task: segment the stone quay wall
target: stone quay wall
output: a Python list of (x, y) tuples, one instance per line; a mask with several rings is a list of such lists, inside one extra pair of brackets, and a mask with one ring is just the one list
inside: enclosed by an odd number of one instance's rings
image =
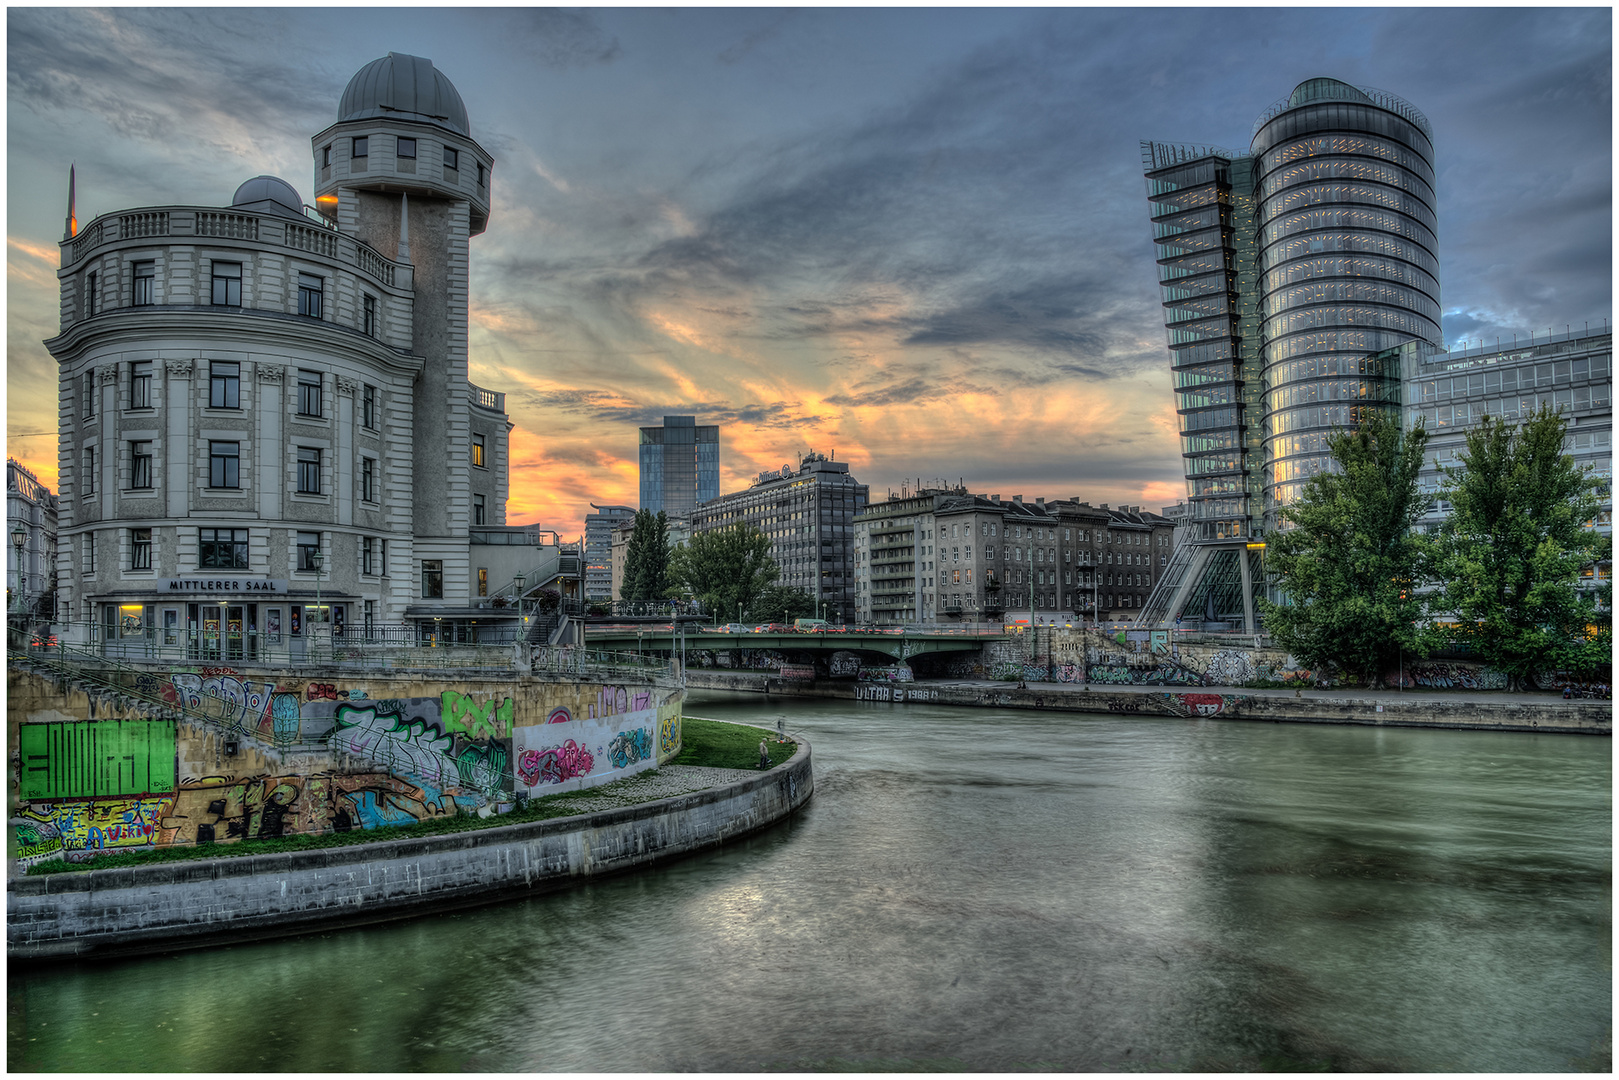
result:
[(689, 671), (687, 689), (762, 694), (772, 697), (826, 698), (900, 704), (904, 703), (1197, 718), (1204, 717), (1260, 721), (1612, 735), (1612, 701), (1549, 699), (1543, 702), (1454, 700), (1423, 694), (1403, 698), (1360, 696), (1352, 689), (1296, 696), (1290, 691), (1218, 691), (1169, 688), (1162, 691), (1042, 686), (1019, 689), (1014, 686), (982, 685), (879, 684), (837, 680), (791, 680), (759, 673), (729, 674)]
[(182, 861), (148, 866), (13, 878), (7, 888), (7, 952), (13, 962), (153, 952), (306, 932), (316, 926), (353, 925), (477, 905), (653, 865), (755, 833), (787, 818), (812, 798), (813, 778), (809, 744), (800, 737), (796, 754), (780, 766), (724, 787), (622, 809), (447, 835), (273, 855)]

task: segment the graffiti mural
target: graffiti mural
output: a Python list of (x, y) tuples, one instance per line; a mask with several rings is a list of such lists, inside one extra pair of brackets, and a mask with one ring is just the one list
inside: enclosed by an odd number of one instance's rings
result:
[(312, 682), (306, 685), (305, 699), (309, 701), (330, 700), (334, 701), (340, 699), (335, 684)]
[(1089, 683), (1105, 685), (1178, 685), (1197, 686), (1202, 685), (1202, 678), (1195, 673), (1174, 665), (1162, 663), (1152, 667), (1138, 668), (1115, 664), (1093, 663), (1088, 666), (1086, 679)]
[(1209, 657), (1203, 672), (1206, 682), (1211, 685), (1243, 685), (1255, 678), (1256, 672), (1252, 656), (1249, 652), (1234, 650), (1224, 650)]
[[(173, 702), (187, 708), (201, 710), (205, 708), (204, 697), (212, 698), (224, 703), (224, 718), (266, 733), (273, 731), (269, 709), (275, 688), (274, 684), (238, 679), (234, 673), (203, 675), (176, 671), (170, 678)], [(226, 671), (230, 669), (204, 669), (204, 671)]]
[(31, 820), (26, 818), (14, 818), (10, 822), (17, 844), (17, 863), (24, 868), (48, 860), (61, 858), (63, 854), (62, 839), (54, 823), (50, 821)]
[(567, 723), (572, 722), (574, 718), (569, 710), (564, 707), (557, 707), (550, 712), (545, 723), (551, 724), (558, 723)]
[(667, 713), (660, 709), (659, 724), (659, 763), (663, 764), (679, 754), (681, 747), (681, 718), (678, 709)]
[(864, 667), (860, 669), (858, 677), (860, 681), (884, 682), (909, 682), (914, 681), (914, 674), (909, 665), (902, 662), (897, 664), (881, 667)]
[(587, 776), (595, 765), (593, 755), (586, 749), (577, 745), (573, 739), (567, 739), (561, 745), (540, 750), (525, 750), (518, 757), (518, 777), (525, 786), (532, 787), (561, 784), (572, 779)]
[(649, 732), (643, 728), (637, 728), (630, 731), (618, 732), (608, 745), (608, 756), (615, 768), (622, 769), (652, 757), (652, 741)]
[(1227, 700), (1223, 695), (1209, 693), (1163, 694), (1163, 700), (1170, 712), (1178, 716), (1195, 717), (1220, 715), (1226, 708)]
[(853, 654), (845, 653), (835, 653), (831, 659), (829, 666), (830, 676), (836, 678), (857, 677), (860, 669), (859, 657)]
[[(1405, 665), (1404, 672), (1406, 685), (1439, 689), (1506, 690), (1508, 683), (1505, 673), (1479, 666), (1457, 663), (1427, 661)], [(1389, 674), (1388, 680), (1391, 684), (1399, 682), (1400, 673), (1397, 669)]]
[(605, 687), (598, 693), (596, 702), (588, 706), (588, 718), (597, 719), (623, 715), (632, 711), (645, 710), (651, 706), (651, 693), (646, 690), (633, 690), (623, 687)]
[(863, 701), (895, 702), (916, 701), (937, 701), (939, 692), (935, 689), (909, 688), (901, 686), (872, 685), (856, 687), (856, 700)]
[(82, 861), (99, 852), (154, 847), (158, 841), (161, 819), (173, 802), (173, 795), (30, 804), (19, 810), (18, 817), (40, 825), (49, 825), (54, 829), (64, 856), (69, 861)]
[(510, 732), (514, 709), (513, 700), (508, 697), (499, 702), (492, 698), (479, 705), (470, 695), (453, 691), (444, 691), (441, 695), (441, 718), (446, 731), (462, 732), (475, 739), (507, 737)]
[(272, 698), (270, 711), (273, 733), (278, 741), (287, 741), (296, 738), (300, 728), (301, 711), (298, 696), (290, 693), (275, 693)]
[(492, 794), (502, 788), (509, 751), (502, 743), (492, 740), (482, 744), (452, 737), (423, 715), (406, 720), (400, 713), (381, 713), (377, 708), (340, 705), (336, 711), (332, 745), (385, 766), (389, 772), (403, 775), (430, 790), (452, 790), (461, 795)]

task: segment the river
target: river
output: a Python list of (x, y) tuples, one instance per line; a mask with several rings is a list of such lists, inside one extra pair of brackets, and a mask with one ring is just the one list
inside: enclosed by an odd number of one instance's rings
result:
[(12, 1070), (141, 1071), (627, 1071), (799, 1069), (1316, 1069), (1534, 1072), (1608, 1067), (1611, 1042), (1611, 742), (1593, 737), (1060, 714), (821, 701), (722, 703), (693, 700), (687, 712), (801, 730), (815, 748), (816, 797), (796, 819), (723, 850), (556, 894), (390, 924), (142, 959), (14, 970), (8, 976), (8, 1065)]

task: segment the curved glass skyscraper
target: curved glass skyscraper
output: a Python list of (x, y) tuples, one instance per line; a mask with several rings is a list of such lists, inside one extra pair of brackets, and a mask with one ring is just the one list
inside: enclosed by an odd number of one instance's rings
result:
[(1302, 84), (1258, 119), (1252, 140), (1264, 387), (1265, 528), (1276, 528), (1276, 514), (1327, 461), (1326, 436), (1332, 429), (1356, 425), (1365, 406), (1399, 407), (1399, 367), (1369, 355), (1414, 339), (1441, 346), (1437, 224), (1431, 128), (1417, 109), (1391, 95), (1320, 77)]
[(1302, 83), (1258, 118), (1248, 154), (1203, 145), (1142, 142), (1188, 485), (1191, 546), (1177, 555), (1141, 619), (1166, 623), (1185, 613), (1224, 621), (1238, 616), (1253, 630), (1253, 594), (1264, 582), (1256, 560), (1259, 536), (1280, 526), (1281, 512), (1311, 475), (1328, 466), (1327, 433), (1358, 423), (1365, 408), (1400, 408), (1400, 369), (1374, 354), (1410, 340), (1441, 344), (1432, 130), (1420, 111), (1393, 95), (1323, 77)]

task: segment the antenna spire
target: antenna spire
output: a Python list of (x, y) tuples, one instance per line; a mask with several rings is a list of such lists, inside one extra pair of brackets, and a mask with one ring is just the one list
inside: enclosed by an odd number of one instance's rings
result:
[(76, 197), (76, 164), (70, 164), (70, 174), (67, 211), (67, 215), (65, 223), (65, 239), (71, 239), (75, 237), (78, 229), (75, 209)]

